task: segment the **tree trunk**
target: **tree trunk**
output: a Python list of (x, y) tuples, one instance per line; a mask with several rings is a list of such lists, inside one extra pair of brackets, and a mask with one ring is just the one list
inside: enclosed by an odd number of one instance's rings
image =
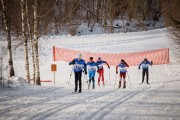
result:
[(106, 26), (107, 24), (107, 10), (108, 12), (107, 7), (108, 9), (107, 4), (108, 6), (107, 0), (104, 0), (103, 7), (104, 5), (103, 16), (103, 20), (104, 18), (103, 22), (103, 26)]
[(37, 4), (38, 6), (37, 0), (34, 0), (35, 4), (34, 2), (34, 44), (35, 58), (35, 62), (36, 72), (36, 76), (35, 80), (37, 85), (41, 85), (40, 80), (40, 76), (39, 61), (38, 46), (38, 30), (37, 23), (38, 25), (37, 18)]
[(151, 21), (151, 12), (152, 4), (152, 0), (147, 0), (146, 9), (146, 13), (149, 21), (150, 19)]
[(133, 0), (130, 0), (129, 3), (128, 17), (131, 23), (132, 18), (137, 18), (137, 1)]
[(97, 0), (96, 15), (96, 22), (99, 23), (101, 22), (98, 20), (100, 20), (99, 17), (101, 6), (101, 0)]
[[(90, 11), (86, 10), (86, 20), (89, 20), (89, 12)], [(86, 0), (86, 6), (89, 10), (89, 0)]]
[(109, 3), (110, 9), (110, 32), (113, 33), (113, 17), (112, 4), (112, 0), (109, 0), (110, 4)]
[(21, 0), (21, 7), (22, 21), (22, 36), (24, 43), (24, 50), (25, 62), (25, 66), (26, 78), (28, 81), (29, 84), (30, 82), (30, 76), (29, 65), (28, 50), (28, 44), (27, 37), (25, 29), (25, 23), (26, 25), (25, 19), (26, 3), (25, 5), (26, 0)]
[(145, 2), (146, 1), (142, 0), (142, 13), (143, 17), (142, 18), (144, 22), (146, 19), (146, 7)]
[[(88, 10), (87, 9), (87, 13), (88, 25), (89, 28), (91, 21), (91, 12), (90, 14)], [(91, 10), (90, 3), (90, 1), (88, 0), (87, 3), (87, 8)]]
[(34, 44), (34, 40), (32, 36), (32, 33), (30, 36), (31, 38), (30, 39), (32, 52), (32, 56), (33, 70), (33, 79), (34, 85), (36, 83), (35, 80), (36, 76), (36, 72), (35, 61), (35, 55)]
[(2, 8), (2, 10), (4, 18), (3, 18), (5, 29), (7, 39), (8, 45), (7, 43), (8, 54), (8, 58), (9, 72), (9, 77), (15, 76), (15, 74), (13, 66), (12, 52), (11, 39), (10, 27), (7, 15), (7, 10), (6, 5), (4, 0), (1, 0)]
[(63, 19), (66, 18), (64, 21), (64, 23), (67, 23), (67, 19), (66, 16), (68, 15), (70, 6), (69, 1), (70, 0), (65, 0), (64, 3), (64, 8), (65, 6), (64, 10), (64, 14)]
[(26, 2), (26, 12), (27, 18), (26, 16), (27, 22), (28, 32), (29, 34), (31, 47), (32, 51), (31, 49), (32, 53), (30, 54), (32, 54), (32, 58), (33, 70), (33, 79), (34, 85), (36, 83), (35, 80), (35, 70), (36, 72), (35, 67), (35, 63), (34, 50), (34, 45), (33, 32), (33, 27), (31, 27), (29, 17), (28, 15), (30, 14), (29, 11), (27, 3), (27, 0)]

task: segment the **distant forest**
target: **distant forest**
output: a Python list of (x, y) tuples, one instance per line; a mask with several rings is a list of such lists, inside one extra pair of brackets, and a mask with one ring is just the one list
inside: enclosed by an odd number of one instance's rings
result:
[[(168, 18), (174, 18), (179, 17), (179, 0), (37, 0), (37, 22), (38, 32), (39, 36), (44, 35), (51, 33), (57, 34), (61, 34), (61, 31), (65, 30), (67, 34), (76, 35), (78, 27), (83, 24), (87, 25), (90, 29), (91, 32), (96, 24), (101, 27), (110, 33), (115, 33), (114, 29), (119, 28), (123, 28), (123, 32), (128, 32), (127, 27), (131, 25), (134, 21), (135, 23), (139, 30), (149, 30), (145, 27), (151, 24), (146, 22), (150, 20), (152, 24), (158, 21), (162, 18), (165, 26), (169, 26), (171, 21), (172, 20)], [(17, 37), (22, 34), (22, 22), (24, 22), (24, 26), (26, 31), (32, 33), (34, 21), (34, 0), (3, 0), (6, 7), (6, 13), (8, 21), (8, 25), (9, 25), (12, 32), (16, 33)], [(2, 4), (1, 6), (1, 13), (0, 15), (2, 19), (0, 20), (1, 28), (2, 32), (4, 27), (3, 19)], [(115, 20), (121, 20), (123, 25), (113, 24)], [(24, 1), (24, 11), (22, 11), (22, 5)], [(22, 21), (22, 12), (24, 12), (24, 18)]]

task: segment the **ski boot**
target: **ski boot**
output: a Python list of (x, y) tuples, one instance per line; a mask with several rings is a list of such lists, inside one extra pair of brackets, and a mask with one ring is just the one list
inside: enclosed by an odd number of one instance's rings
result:
[(88, 87), (89, 90), (91, 84), (89, 82)]
[(124, 88), (126, 88), (126, 82), (124, 82), (123, 87)]
[(121, 81), (119, 81), (119, 85), (118, 88), (121, 88)]
[(147, 84), (149, 85), (148, 78), (147, 80)]
[(103, 82), (103, 86), (105, 86), (104, 80)]
[(94, 86), (93, 84), (92, 89), (95, 89), (95, 85)]
[(98, 86), (100, 87), (100, 82), (98, 82)]

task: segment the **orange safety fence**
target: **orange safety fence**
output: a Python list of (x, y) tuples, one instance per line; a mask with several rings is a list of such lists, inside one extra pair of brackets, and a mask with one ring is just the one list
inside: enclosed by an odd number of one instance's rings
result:
[(169, 58), (169, 48), (165, 48), (161, 49), (146, 51), (139, 52), (125, 53), (97, 53), (87, 52), (72, 50), (67, 49), (63, 48), (61, 48), (53, 46), (53, 57), (54, 61), (65, 61), (69, 62), (76, 58), (77, 54), (81, 53), (83, 57), (83, 58), (86, 62), (89, 61), (89, 57), (94, 57), (94, 61), (97, 61), (97, 57), (101, 57), (101, 59), (107, 62), (111, 66), (115, 66), (119, 64), (121, 59), (124, 59), (130, 66), (134, 66), (138, 65), (142, 62), (144, 58), (146, 58), (150, 61), (153, 61), (153, 64), (157, 65), (162, 64), (166, 64), (170, 63)]
[(53, 82), (50, 80), (40, 80), (40, 82)]

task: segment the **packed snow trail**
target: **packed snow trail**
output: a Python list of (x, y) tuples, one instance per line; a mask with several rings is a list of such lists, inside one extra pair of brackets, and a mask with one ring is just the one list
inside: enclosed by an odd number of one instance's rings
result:
[(13, 100), (17, 98), (28, 96), (30, 96), (36, 94), (42, 94), (44, 91), (44, 93), (51, 92), (53, 91), (53, 93), (55, 89), (58, 89), (56, 88), (50, 88), (46, 89), (42, 91), (42, 88), (41, 90), (37, 90), (32, 92), (32, 90), (30, 93), (26, 91), (26, 92), (18, 94), (18, 95), (7, 96), (7, 97), (2, 96), (2, 99), (0, 99), (0, 102), (11, 100)]
[[(55, 90), (50, 93), (43, 94), (44, 92), (42, 91), (42, 95), (36, 94), (28, 97), (16, 99), (9, 101), (0, 102), (0, 106), (6, 105), (6, 108), (0, 110), (0, 118), (5, 119), (14, 119), (21, 120), (25, 119), (29, 120), (36, 119), (40, 120), (45, 119), (78, 120), (82, 120), (86, 119), (91, 120), (113, 119), (111, 120), (118, 119), (127, 119), (125, 118), (134, 119), (159, 119), (163, 118), (170, 119), (177, 119), (180, 117), (179, 113), (180, 107), (180, 98), (178, 101), (180, 89), (180, 81), (178, 80), (176, 81), (172, 81), (167, 83), (159, 83), (151, 85), (141, 84), (143, 85), (134, 85), (135, 87), (128, 86), (127, 89), (110, 89), (84, 90), (84, 92), (79, 94), (73, 94), (69, 92), (65, 89), (61, 88)], [(18, 93), (21, 89), (15, 89)], [(27, 88), (30, 92), (32, 90)], [(174, 89), (173, 85), (176, 85)]]
[[(101, 35), (79, 36), (72, 37), (66, 36), (56, 36), (40, 40), (40, 56), (41, 80), (53, 80), (53, 74), (50, 70), (51, 64), (53, 63), (57, 64), (56, 80), (56, 84), (52, 83), (42, 83), (42, 86), (38, 86), (23, 84), (15, 79), (11, 81), (10, 88), (5, 87), (4, 89), (0, 86), (0, 120), (41, 120), (45, 119), (50, 120), (54, 120), (58, 119), (63, 120), (118, 120), (123, 119), (137, 120), (141, 119), (146, 120), (162, 119), (167, 120), (173, 119), (178, 120), (180, 117), (180, 65), (175, 56), (175, 49), (171, 47), (171, 40), (169, 39), (165, 29), (161, 30), (154, 30), (146, 32), (128, 33)], [(72, 67), (66, 62), (61, 61), (57, 62), (52, 62), (52, 46), (57, 46), (75, 50), (80, 50), (88, 52), (116, 53), (123, 52), (135, 52), (155, 49), (166, 48), (166, 47), (170, 48), (170, 59), (171, 63), (166, 65), (153, 65), (149, 70), (150, 80), (149, 78), (150, 85), (145, 84), (139, 84), (142, 80), (142, 71), (135, 66), (128, 68), (128, 73), (129, 77), (126, 78), (127, 84), (127, 89), (117, 89), (119, 77), (116, 80), (116, 85), (114, 88), (116, 75), (115, 66), (111, 66), (110, 73), (110, 81), (109, 78), (109, 69), (105, 65), (104, 69), (105, 80), (106, 86), (97, 87), (97, 73), (95, 79), (95, 89), (93, 90), (91, 85), (89, 90), (83, 73), (82, 82), (82, 93), (74, 94), (74, 74), (72, 74), (69, 85), (67, 82), (69, 80)], [(24, 70), (23, 46), (21, 46), (14, 50), (14, 64), (17, 76), (21, 77), (25, 77)], [(4, 61), (7, 61), (7, 56), (4, 56)], [(4, 43), (0, 41), (4, 46), (6, 43)]]

